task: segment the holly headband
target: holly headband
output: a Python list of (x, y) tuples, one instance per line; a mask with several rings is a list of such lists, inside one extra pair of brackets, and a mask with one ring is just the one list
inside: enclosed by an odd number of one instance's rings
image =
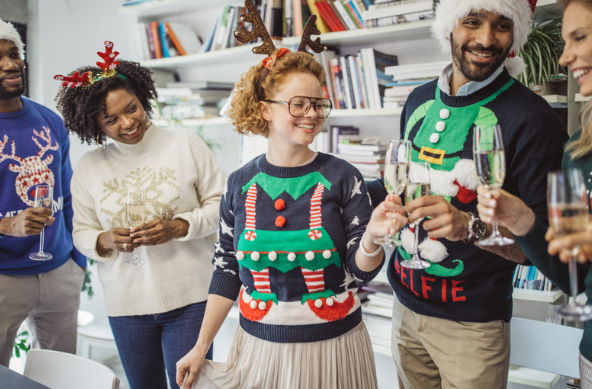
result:
[[(262, 84), (270, 69), (273, 55), (277, 51), (275, 58), (278, 59), (291, 51), (285, 48), (281, 48), (277, 50), (266, 28), (264, 23), (251, 0), (245, 0), (245, 6), (249, 12), (241, 16), (241, 21), (252, 23), (254, 30), (248, 31), (243, 25), (240, 30), (234, 32), (235, 38), (240, 42), (246, 44), (258, 38), (263, 39), (263, 44), (252, 49), (253, 53), (258, 54), (265, 54), (268, 56), (262, 62), (264, 68), (259, 78), (257, 86), (257, 96), (261, 101), (263, 98)], [(320, 37), (313, 41), (310, 35), (321, 35), (315, 24), (317, 18), (316, 15), (311, 15), (307, 21), (303, 31), (301, 42), (297, 50), (299, 52), (303, 52), (313, 55), (307, 51), (307, 47), (316, 53), (320, 53), (326, 49), (326, 45), (321, 44)]]
[(114, 76), (118, 76), (127, 80), (127, 77), (117, 73), (116, 69), (120, 62), (114, 60), (120, 52), (113, 52), (113, 43), (109, 41), (104, 41), (105, 48), (105, 52), (96, 52), (102, 58), (104, 62), (96, 62), (97, 66), (103, 70), (103, 72), (94, 77), (91, 71), (85, 72), (81, 76), (77, 70), (71, 77), (60, 75), (53, 76), (55, 80), (63, 81), (62, 86), (75, 88), (76, 87), (87, 87), (101, 80)]

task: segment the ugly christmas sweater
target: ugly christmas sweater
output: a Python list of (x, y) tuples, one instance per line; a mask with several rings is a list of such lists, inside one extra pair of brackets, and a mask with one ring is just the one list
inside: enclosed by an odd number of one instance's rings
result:
[(53, 259), (46, 261), (34, 261), (29, 258), (29, 254), (39, 251), (40, 235), (35, 235), (24, 237), (0, 236), (0, 274), (13, 275), (34, 275), (48, 272), (59, 267), (71, 258), (81, 267), (86, 267), (86, 258), (74, 248), (72, 240), (72, 220), (73, 214), (70, 189), (72, 173), (69, 156), (69, 140), (67, 131), (61, 118), (49, 109), (25, 97), (21, 97), (22, 108), (16, 112), (0, 113), (0, 218), (15, 216), (27, 208), (34, 206), (34, 190), (36, 185), (47, 182), (53, 189), (53, 215), (55, 219), (52, 225), (45, 228), (44, 251), (53, 254)]
[[(501, 126), (505, 148), (506, 172), (503, 188), (522, 199), (542, 220), (546, 221), (546, 172), (560, 168), (563, 146), (568, 136), (559, 118), (544, 100), (523, 86), (504, 70), (492, 83), (466, 96), (451, 96), (439, 90), (436, 80), (414, 90), (407, 100), (401, 119), (401, 137), (412, 141), (412, 160), (429, 162), (431, 169), (431, 194), (443, 197), (460, 211), (477, 213), (476, 187), (480, 184), (472, 158), (473, 130), (475, 126), (487, 128), (497, 124)], [(389, 281), (402, 304), (417, 313), (458, 321), (485, 322), (496, 320), (510, 321), (512, 311), (512, 277), (516, 264), (472, 244), (430, 238), (419, 224), (419, 256), (432, 265), (424, 270), (412, 270), (400, 266), (401, 260), (410, 259), (414, 251), (412, 232), (408, 227), (401, 232), (403, 245), (394, 251), (388, 269)], [(374, 204), (378, 204), (386, 196), (383, 181), (375, 181), (368, 186)]]
[(227, 188), (220, 205), (220, 229), (213, 262), (216, 268), (209, 291), (233, 300), (239, 298), (241, 328), (250, 334), (261, 339), (282, 343), (310, 342), (330, 339), (346, 333), (361, 322), (361, 313), (356, 280), (367, 282), (376, 275), (380, 267), (371, 272), (360, 271), (355, 262), (355, 254), (372, 211), (367, 191), (360, 173), (346, 162), (320, 152), (313, 161), (303, 166), (286, 168), (270, 165), (263, 154), (232, 174), (227, 181)]

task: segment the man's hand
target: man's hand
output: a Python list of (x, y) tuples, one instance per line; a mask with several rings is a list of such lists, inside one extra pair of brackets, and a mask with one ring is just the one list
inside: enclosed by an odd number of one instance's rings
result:
[(428, 232), (428, 236), (432, 238), (444, 238), (453, 241), (459, 241), (468, 238), (468, 224), (470, 220), (470, 215), (457, 209), (453, 206), (441, 196), (423, 196), (406, 205), (405, 209), (408, 213), (409, 224), (423, 217), (432, 217), (423, 223), (423, 228)]
[(146, 246), (159, 245), (170, 241), (175, 238), (184, 237), (188, 232), (189, 224), (185, 219), (163, 220), (158, 219), (133, 228), (130, 231), (130, 236), (133, 240), (134, 245), (141, 245)]
[(32, 207), (24, 210), (24, 211), (13, 217), (5, 217), (0, 220), (0, 234), (15, 237), (23, 237), (40, 234), (42, 229), (47, 225), (51, 225), (55, 219), (52, 215), (53, 214), (50, 209), (41, 207)]
[(97, 251), (101, 256), (105, 255), (108, 251), (113, 250), (124, 252), (132, 252), (134, 248), (138, 247), (140, 244), (133, 244), (129, 235), (131, 231), (127, 228), (115, 228), (100, 234), (97, 243)]

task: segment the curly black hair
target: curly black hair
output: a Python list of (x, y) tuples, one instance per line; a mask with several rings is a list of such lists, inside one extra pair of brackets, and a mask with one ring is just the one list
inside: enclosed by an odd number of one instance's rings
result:
[[(152, 77), (152, 72), (135, 62), (121, 60), (116, 69), (117, 75), (97, 81), (88, 87), (62, 87), (55, 98), (58, 109), (62, 114), (65, 125), (68, 130), (77, 134), (82, 141), (91, 144), (99, 139), (102, 144), (106, 136), (101, 130), (98, 120), (99, 114), (106, 114), (105, 100), (108, 93), (115, 90), (123, 89), (137, 96), (143, 108), (149, 116), (153, 110), (149, 100), (158, 98)], [(81, 74), (91, 71), (94, 78), (104, 71), (97, 67), (82, 67), (68, 74), (69, 77), (77, 71)]]

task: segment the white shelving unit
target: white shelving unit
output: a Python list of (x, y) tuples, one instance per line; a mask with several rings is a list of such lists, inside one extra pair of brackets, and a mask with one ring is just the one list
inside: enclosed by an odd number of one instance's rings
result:
[(579, 93), (578, 92), (575, 96), (575, 101), (578, 102), (584, 102), (590, 100), (592, 97), (590, 96), (586, 97)]

